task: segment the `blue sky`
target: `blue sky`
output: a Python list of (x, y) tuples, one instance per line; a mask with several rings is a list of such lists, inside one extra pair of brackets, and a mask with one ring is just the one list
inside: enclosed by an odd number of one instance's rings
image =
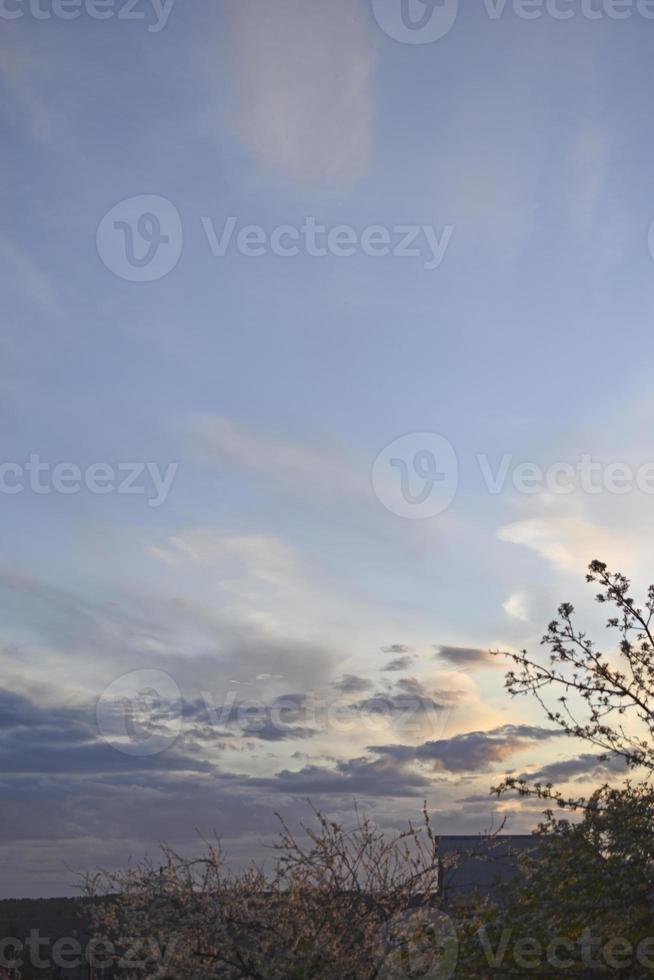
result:
[[(654, 272), (647, 239), (654, 212), (649, 72), (654, 26), (633, 7), (631, 18), (587, 17), (576, 3), (573, 18), (525, 20), (510, 5), (494, 20), (481, 2), (463, 6), (450, 32), (432, 43), (406, 44), (386, 34), (365, 1), (177, 2), (161, 30), (151, 31), (154, 10), (142, 3), (145, 20), (36, 18), (25, 4), (16, 20), (0, 17), (0, 65), (3, 197), (0, 248), (5, 276), (0, 372), (1, 462), (21, 466), (34, 453), (49, 464), (175, 467), (174, 483), (159, 507), (146, 494), (2, 492), (0, 778), (9, 816), (0, 836), (6, 894), (58, 894), (69, 889), (64, 861), (77, 867), (122, 860), (162, 837), (190, 847), (196, 827), (222, 826), (237, 856), (254, 853), (275, 809), (296, 814), (306, 794), (341, 814), (359, 797), (383, 826), (395, 826), (427, 796), (443, 832), (488, 827), (493, 808), (507, 811), (514, 831), (533, 825), (535, 813), (483, 797), (506, 770), (530, 772), (579, 754), (580, 748), (542, 734), (543, 719), (530, 704), (506, 700), (502, 672), (483, 656), (488, 649), (534, 649), (559, 600), (572, 598), (596, 622), (583, 582), (584, 565), (597, 556), (647, 581), (652, 491), (556, 492), (548, 482), (525, 494), (510, 476), (520, 464), (576, 463), (583, 456), (637, 470), (652, 459), (650, 359)], [(206, 222), (219, 233), (230, 215), (242, 226), (300, 229), (309, 216), (328, 228), (427, 227), (447, 245), (437, 268), (425, 269), (426, 250), (416, 257), (354, 255), (212, 255)], [(95, 706), (109, 684), (139, 669), (172, 676), (186, 705), (180, 739), (157, 756), (129, 757), (98, 732)], [(397, 486), (385, 492), (370, 476), (379, 453), (413, 433), (438, 433), (452, 445), (459, 477), (448, 509), (421, 520), (397, 514)], [(168, 247), (179, 253), (174, 268), (154, 281), (129, 281), (102, 250), (126, 242), (105, 215), (137, 216), (143, 195), (163, 197), (182, 220)], [(336, 734), (331, 721), (288, 713), (297, 731), (278, 737), (212, 724), (197, 706), (207, 693), (220, 705), (231, 691), (269, 707), (290, 693), (355, 708), (358, 728)], [(364, 721), (373, 697), (426, 699), (427, 709), (407, 733), (390, 714), (373, 733)], [(428, 759), (374, 748), (440, 743)], [(496, 472), (505, 456), (509, 477), (500, 492), (490, 492), (483, 473)]]

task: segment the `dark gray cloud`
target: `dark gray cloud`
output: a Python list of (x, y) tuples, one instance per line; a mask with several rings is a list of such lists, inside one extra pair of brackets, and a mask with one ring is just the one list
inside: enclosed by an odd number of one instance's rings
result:
[(132, 756), (121, 753), (108, 743), (102, 742), (81, 745), (49, 744), (46, 737), (33, 737), (28, 744), (21, 736), (2, 740), (0, 744), (0, 774), (19, 773), (49, 773), (71, 774), (86, 773), (90, 775), (115, 772), (138, 772), (151, 770), (196, 772), (210, 772), (214, 768), (211, 763), (177, 753), (172, 750), (149, 756)]
[(429, 692), (422, 683), (413, 677), (406, 677), (396, 680), (394, 686), (396, 692), (417, 696), (429, 696), (446, 705), (459, 700), (465, 696), (465, 692), (460, 690), (447, 690), (430, 688)]
[(490, 652), (486, 649), (465, 647), (446, 645), (435, 646), (437, 657), (458, 668), (470, 668), (488, 666), (497, 666), (498, 662)]
[(601, 776), (601, 777), (624, 773), (628, 767), (624, 759), (616, 755), (604, 756), (591, 753), (584, 753), (569, 759), (550, 763), (535, 772), (523, 774), (521, 778), (531, 781), (542, 781), (554, 783), (567, 781), (575, 777), (579, 779)]
[[(11, 895), (29, 884), (19, 884), (29, 867), (34, 893), (69, 893), (75, 877), (63, 862), (82, 872), (114, 855), (124, 865), (131, 852), (142, 854), (148, 845), (160, 840), (191, 842), (197, 838), (197, 827), (209, 835), (216, 827), (224, 837), (245, 846), (248, 834), (273, 834), (276, 826), (274, 810), (284, 811), (283, 801), (265, 801), (260, 790), (251, 790), (247, 775), (220, 771), (186, 735), (166, 751), (150, 756), (130, 756), (103, 740), (96, 726), (94, 707), (63, 707), (40, 704), (24, 695), (0, 689), (0, 797), (3, 803), (0, 824), (0, 859), (5, 867), (12, 848), (19, 848), (23, 863), (11, 878), (0, 880), (0, 894)], [(300, 732), (281, 729), (270, 732), (265, 727), (248, 735), (263, 739), (300, 737)], [(298, 699), (288, 695), (279, 710), (297, 710)], [(41, 877), (35, 872), (40, 862)], [(181, 750), (191, 747), (193, 754)]]
[(333, 687), (341, 693), (346, 694), (351, 694), (362, 693), (374, 687), (372, 681), (352, 674), (345, 674), (341, 679), (333, 683)]
[(182, 755), (172, 748), (156, 755), (142, 756), (125, 754), (103, 739), (98, 729), (93, 706), (79, 707), (63, 707), (37, 704), (24, 695), (0, 689), (0, 774), (38, 773), (89, 774), (142, 771), (157, 769), (169, 771), (208, 772), (214, 767), (207, 761)]
[(184, 717), (201, 723), (191, 730), (195, 740), (211, 742), (218, 737), (225, 737), (231, 733), (225, 730), (228, 726), (233, 726), (232, 735), (241, 735), (268, 741), (280, 741), (311, 737), (317, 733), (317, 729), (305, 724), (306, 719), (313, 716), (311, 703), (308, 695), (301, 693), (289, 693), (275, 698), (268, 704), (254, 700), (239, 700), (233, 697), (226, 698), (220, 703), (215, 699), (196, 699), (184, 703)]
[(385, 691), (376, 693), (372, 696), (361, 700), (352, 706), (353, 710), (369, 716), (387, 717), (395, 723), (400, 720), (405, 724), (413, 718), (417, 720), (434, 712), (441, 712), (449, 706), (434, 699), (428, 692), (422, 683), (415, 678), (401, 678)]
[(426, 696), (428, 692), (423, 683), (416, 678), (412, 677), (405, 677), (395, 681), (394, 686), (396, 690), (406, 694), (417, 696)]
[[(206, 704), (187, 702), (191, 727), (173, 748), (152, 757), (129, 757), (103, 741), (97, 732), (93, 706), (53, 706), (5, 689), (0, 692), (0, 796), (3, 805), (0, 826), (0, 860), (11, 865), (13, 876), (0, 881), (0, 891), (12, 895), (27, 868), (35, 891), (70, 892), (63, 884), (74, 879), (63, 863), (83, 871), (99, 863), (125, 863), (130, 853), (141, 854), (160, 839), (189, 848), (197, 846), (196, 828), (209, 835), (215, 827), (238, 859), (261, 855), (261, 841), (275, 833), (275, 810), (292, 822), (296, 817), (297, 797), (325, 798), (324, 808), (334, 812), (357, 798), (378, 809), (380, 819), (388, 812), (385, 801), (396, 799), (396, 814), (406, 799), (407, 815), (435, 788), (435, 776), (421, 771), (416, 762), (440, 762), (442, 768), (457, 772), (500, 758), (512, 747), (552, 737), (550, 732), (528, 726), (511, 726), (417, 746), (385, 746), (368, 756), (346, 760), (322, 758), (319, 763), (306, 758), (295, 773), (276, 763), (277, 774), (254, 778), (242, 773), (225, 771), (204, 757), (210, 738), (225, 731), (202, 714)], [(257, 739), (270, 744), (270, 757), (277, 741), (308, 738), (313, 733), (293, 721), (305, 711), (305, 695), (290, 692), (273, 700), (255, 715), (259, 730), (236, 729), (231, 739), (238, 746)], [(358, 711), (382, 710), (395, 722), (400, 712), (441, 710), (443, 706), (432, 698), (416, 678), (401, 678), (390, 691), (359, 702)], [(20, 848), (22, 868), (10, 862), (12, 850)], [(195, 741), (197, 732), (207, 730), (207, 738)]]
[(535, 742), (541, 742), (560, 736), (561, 732), (528, 725), (507, 725), (488, 731), (469, 732), (446, 739), (426, 742), (418, 746), (394, 745), (370, 746), (368, 751), (402, 762), (433, 762), (437, 768), (452, 772), (482, 772)]
[(382, 669), (386, 672), (395, 672), (410, 669), (415, 660), (415, 657), (411, 655), (401, 655), (390, 660)]
[(431, 781), (420, 774), (406, 769), (388, 760), (370, 760), (364, 757), (337, 763), (334, 769), (312, 765), (295, 772), (284, 770), (273, 777), (249, 779), (249, 785), (272, 791), (306, 796), (326, 794), (392, 797), (417, 796), (423, 794), (431, 785)]
[(265, 741), (276, 742), (297, 739), (305, 739), (310, 738), (317, 734), (317, 730), (301, 726), (291, 726), (283, 725), (271, 718), (267, 718), (262, 720), (242, 729), (243, 736), (257, 738)]
[(87, 708), (64, 708), (47, 705), (38, 705), (23, 694), (0, 688), (0, 731), (21, 728), (29, 728), (35, 725), (42, 729), (48, 729), (55, 735), (63, 729), (68, 733), (68, 737), (87, 738), (92, 731), (92, 712)]
[(360, 701), (354, 706), (355, 710), (368, 714), (373, 714), (382, 716), (403, 713), (407, 714), (418, 713), (425, 713), (433, 711), (443, 711), (447, 706), (423, 694), (405, 693), (393, 694), (385, 693), (376, 695)]
[(218, 773), (197, 773), (190, 780), (187, 774), (152, 771), (138, 774), (114, 773), (92, 777), (81, 775), (24, 775), (0, 776), (2, 815), (0, 822), (0, 861), (4, 869), (0, 881), (0, 898), (17, 894), (16, 882), (7, 881), (5, 873), (12, 849), (20, 854), (20, 867), (16, 869), (16, 880), (23, 879), (29, 868), (34, 884), (22, 894), (41, 892), (49, 875), (58, 881), (51, 894), (71, 893), (77, 883), (74, 875), (99, 866), (125, 865), (130, 857), (156, 853), (158, 840), (198, 850), (202, 848), (197, 831), (210, 836), (215, 829), (225, 841), (228, 852), (241, 848), (252, 857), (262, 837), (270, 838), (277, 828), (275, 809), (292, 821), (293, 812), (280, 797), (273, 802), (243, 787), (243, 777)]

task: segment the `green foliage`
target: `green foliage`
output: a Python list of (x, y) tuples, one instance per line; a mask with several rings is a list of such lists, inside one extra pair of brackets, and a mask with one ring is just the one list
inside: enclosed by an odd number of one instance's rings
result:
[[(463, 920), (460, 976), (493, 976), (642, 977), (654, 975), (654, 793), (649, 784), (627, 785), (619, 788), (601, 787), (585, 803), (580, 821), (557, 817), (550, 811), (536, 833), (537, 847), (521, 859), (521, 874), (499, 892), (492, 903), (480, 904)], [(501, 960), (493, 965), (493, 950)]]

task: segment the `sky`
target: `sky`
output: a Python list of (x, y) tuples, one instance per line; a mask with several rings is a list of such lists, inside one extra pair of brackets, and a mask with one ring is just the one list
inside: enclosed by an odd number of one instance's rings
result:
[(539, 818), (533, 804), (488, 795), (508, 771), (584, 785), (612, 773), (587, 748), (556, 735), (537, 705), (504, 692), (504, 662), (488, 650), (542, 652), (538, 643), (559, 602), (571, 599), (588, 626), (604, 629), (583, 576), (595, 557), (649, 584), (654, 478), (650, 364), (654, 303), (651, 68), (654, 28), (649, 4), (583, 0), (425, 4), (420, 0), (208, 0), (178, 1), (4, 0), (0, 3), (1, 257), (4, 276), (0, 348), (0, 867), (0, 897), (69, 895), (77, 871), (122, 864), (165, 841), (188, 850), (215, 827), (237, 862), (259, 854), (279, 812), (293, 822), (307, 816), (307, 800), (347, 820), (356, 800), (383, 829), (401, 828), (427, 799), (437, 833), (478, 833), (506, 819), (508, 832), (527, 832)]

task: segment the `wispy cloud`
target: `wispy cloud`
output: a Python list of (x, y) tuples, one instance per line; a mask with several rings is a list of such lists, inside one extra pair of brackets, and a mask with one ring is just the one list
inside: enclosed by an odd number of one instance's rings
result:
[(500, 540), (528, 548), (560, 571), (582, 573), (590, 561), (599, 554), (610, 564), (621, 566), (638, 551), (637, 541), (633, 539), (626, 528), (617, 531), (592, 521), (578, 512), (573, 513), (563, 505), (553, 513), (549, 505), (541, 516), (528, 518), (500, 528), (498, 535)]
[(330, 183), (350, 182), (366, 172), (371, 154), (373, 114), (373, 77), (377, 36), (362, 4), (339, 0), (323, 3), (318, 0), (280, 0), (272, 5), (246, 0), (226, 6), (224, 51), (228, 62), (229, 103), (227, 119), (231, 131), (262, 166), (295, 180)]
[(49, 315), (60, 319), (65, 317), (65, 306), (59, 289), (50, 276), (43, 272), (22, 248), (14, 240), (0, 234), (0, 262), (4, 268), (6, 282), (11, 283), (19, 293), (22, 300), (36, 306)]
[(357, 472), (349, 460), (326, 447), (321, 449), (311, 445), (277, 438), (263, 431), (255, 431), (222, 416), (196, 413), (182, 423), (181, 432), (192, 454), (206, 465), (228, 465), (260, 473), (291, 486), (329, 493), (333, 489), (338, 488), (339, 492), (369, 497), (369, 489), (364, 468)]
[(505, 612), (512, 618), (522, 622), (529, 622), (529, 616), (527, 602), (527, 597), (525, 592), (513, 592), (502, 605)]
[(4, 106), (4, 114), (16, 114), (17, 119), (28, 127), (30, 135), (39, 142), (51, 147), (61, 143), (63, 134), (67, 132), (64, 116), (53, 98), (52, 90), (54, 78), (68, 65), (67, 59), (54, 57), (44, 44), (35, 48), (33, 36), (29, 49), (26, 45), (10, 47), (8, 41), (0, 36), (0, 88), (4, 88), (9, 96)]

